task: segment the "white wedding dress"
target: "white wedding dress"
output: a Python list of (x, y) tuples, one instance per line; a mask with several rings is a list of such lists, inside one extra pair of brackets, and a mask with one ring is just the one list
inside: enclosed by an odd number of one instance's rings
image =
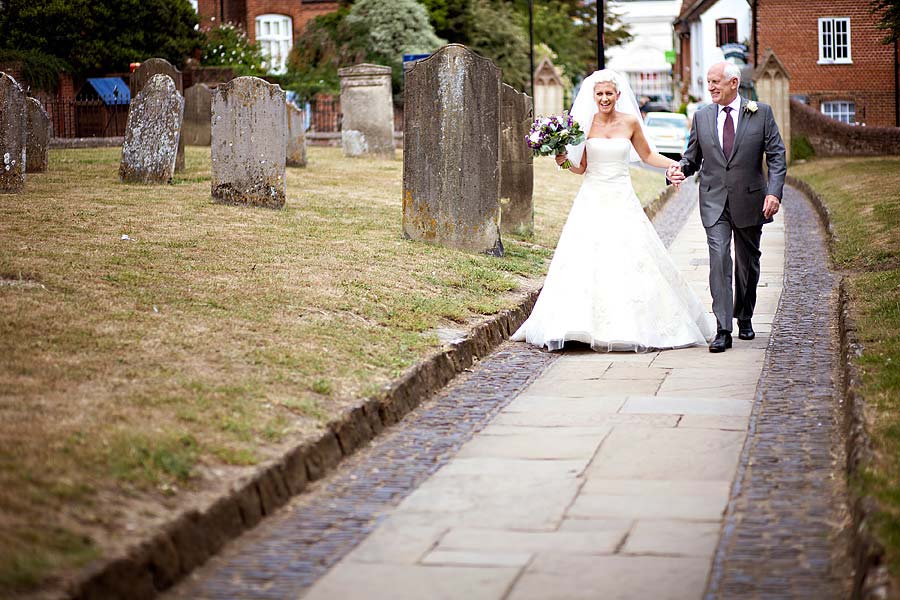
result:
[(680, 273), (644, 212), (631, 184), (628, 160), (632, 142), (623, 138), (591, 138), (586, 141), (587, 171), (562, 232), (542, 290), (531, 315), (510, 339), (545, 347), (551, 351), (561, 349), (567, 340), (588, 343), (596, 351), (643, 351), (705, 345), (716, 335), (713, 321)]

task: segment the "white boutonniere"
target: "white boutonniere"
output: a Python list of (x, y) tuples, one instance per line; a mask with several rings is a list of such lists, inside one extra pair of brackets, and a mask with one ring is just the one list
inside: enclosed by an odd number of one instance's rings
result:
[(758, 105), (756, 101), (751, 100), (749, 101), (748, 101), (745, 107), (745, 111), (751, 113), (755, 113), (758, 109)]

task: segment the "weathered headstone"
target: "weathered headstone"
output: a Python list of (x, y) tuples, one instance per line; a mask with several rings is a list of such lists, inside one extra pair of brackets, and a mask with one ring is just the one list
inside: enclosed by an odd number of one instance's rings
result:
[(50, 140), (52, 136), (52, 121), (40, 101), (34, 98), (27, 98), (26, 167), (28, 173), (44, 172), (48, 169)]
[[(132, 73), (130, 79), (131, 97), (133, 98), (141, 91), (154, 75), (161, 74), (169, 76), (173, 81), (178, 92), (183, 96), (184, 92), (182, 73), (164, 58), (152, 58), (142, 62), (138, 68)], [(182, 136), (179, 140), (177, 151), (175, 171), (183, 171), (185, 167), (184, 148), (184, 140)]]
[(341, 108), (342, 112), (341, 131), (343, 151), (346, 156), (375, 156), (393, 158), (395, 150), (393, 134), (394, 125), (390, 67), (364, 63), (351, 67), (338, 69), (341, 85)]
[(286, 158), (286, 165), (293, 167), (307, 167), (307, 152), (304, 123), (304, 112), (292, 104), (286, 103), (287, 117)]
[(418, 63), (406, 73), (404, 117), (403, 232), (406, 237), (472, 251), (503, 255), (500, 232), (499, 175), (500, 140), (500, 71), (491, 61), (476, 54), (461, 45), (451, 44)]
[(212, 92), (206, 84), (201, 83), (190, 87), (184, 92), (185, 107), (183, 129), (184, 145), (210, 146), (211, 140), (211, 110)]
[(26, 173), (26, 154), (27, 134), (26, 95), (15, 79), (7, 74), (0, 72), (0, 160), (0, 193), (17, 193), (24, 190)]
[(255, 77), (238, 77), (217, 88), (213, 94), (212, 107), (211, 153), (212, 157), (212, 196), (214, 201), (222, 203), (280, 208), (285, 204), (285, 177), (287, 121), (285, 93), (279, 86)]
[(128, 183), (170, 183), (174, 175), (177, 150), (185, 102), (168, 75), (155, 75), (132, 100), (127, 120), (122, 156), (119, 172), (121, 180)]
[(501, 228), (502, 233), (514, 233), (520, 235), (530, 235), (533, 231), (533, 153), (524, 141), (529, 132), (533, 114), (531, 98), (502, 83), (500, 117), (501, 125), (500, 182)]

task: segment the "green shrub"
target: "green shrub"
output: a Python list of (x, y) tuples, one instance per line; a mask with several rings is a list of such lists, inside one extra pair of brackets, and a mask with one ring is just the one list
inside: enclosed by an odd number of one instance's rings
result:
[(0, 49), (0, 64), (7, 63), (13, 63), (21, 67), (24, 83), (34, 89), (49, 92), (55, 92), (58, 86), (60, 72), (71, 72), (71, 68), (64, 60), (36, 50)]
[(805, 160), (814, 156), (816, 152), (806, 136), (794, 136), (791, 142), (791, 161)]

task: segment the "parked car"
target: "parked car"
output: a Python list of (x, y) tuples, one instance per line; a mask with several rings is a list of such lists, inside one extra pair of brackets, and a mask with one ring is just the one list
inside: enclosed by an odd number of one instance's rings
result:
[(687, 118), (684, 114), (667, 112), (648, 112), (645, 118), (645, 124), (650, 139), (656, 146), (657, 150), (660, 154), (681, 156), (686, 147), (687, 136), (689, 132)]

